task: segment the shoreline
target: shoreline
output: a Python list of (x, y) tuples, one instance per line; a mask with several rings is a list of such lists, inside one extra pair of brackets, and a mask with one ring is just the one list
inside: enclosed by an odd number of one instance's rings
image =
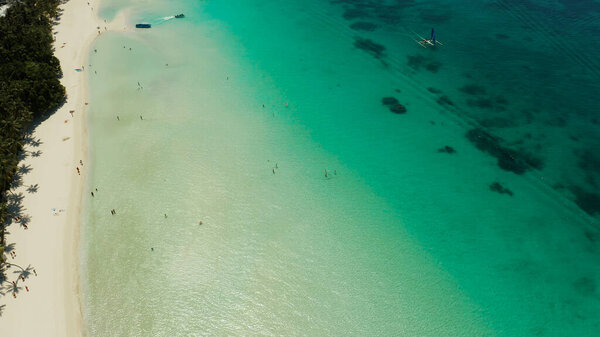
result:
[[(80, 241), (84, 190), (87, 179), (88, 140), (87, 123), (88, 78), (85, 68), (92, 45), (102, 33), (112, 31), (128, 31), (126, 12), (120, 12), (110, 23), (106, 23), (98, 17), (94, 8), (99, 8), (101, 0), (71, 1), (58, 5), (62, 15), (53, 28), (55, 55), (60, 61), (63, 77), (59, 80), (66, 90), (67, 98), (63, 105), (34, 128), (32, 136), (40, 145), (24, 145), (24, 153), (36, 151), (42, 152), (39, 156), (27, 155), (19, 162), (19, 166), (29, 166), (30, 172), (23, 175), (23, 185), (10, 191), (23, 194), (22, 205), (24, 213), (30, 217), (27, 231), (16, 222), (8, 226), (7, 243), (14, 244), (15, 258), (9, 257), (7, 262), (24, 267), (30, 266), (36, 271), (18, 284), (20, 288), (15, 299), (8, 292), (0, 298), (0, 331), (9, 336), (84, 336), (85, 332), (81, 298), (80, 267)], [(34, 192), (29, 192), (28, 187), (37, 186)], [(75, 72), (76, 68), (83, 68), (83, 72)], [(81, 176), (77, 173), (76, 168), (81, 169)], [(84, 160), (83, 165), (78, 164), (80, 160)], [(13, 274), (10, 268), (6, 274)]]

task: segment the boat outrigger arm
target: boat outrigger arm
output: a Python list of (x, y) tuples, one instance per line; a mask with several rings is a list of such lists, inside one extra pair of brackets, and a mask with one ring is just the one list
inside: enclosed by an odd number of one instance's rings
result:
[(430, 39), (426, 39), (421, 36), (417, 34), (416, 34), (419, 38), (421, 40), (415, 40), (416, 42), (424, 48), (430, 47), (434, 47), (437, 45), (443, 45), (442, 43), (436, 40), (435, 32), (433, 28), (432, 28), (431, 32), (431, 36)]

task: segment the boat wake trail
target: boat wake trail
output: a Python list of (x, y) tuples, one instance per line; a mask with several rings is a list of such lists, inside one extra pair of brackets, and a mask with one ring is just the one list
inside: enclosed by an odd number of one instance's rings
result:
[(175, 16), (167, 16), (165, 17), (157, 18), (151, 21), (152, 25), (154, 25), (154, 26), (162, 24), (175, 18)]

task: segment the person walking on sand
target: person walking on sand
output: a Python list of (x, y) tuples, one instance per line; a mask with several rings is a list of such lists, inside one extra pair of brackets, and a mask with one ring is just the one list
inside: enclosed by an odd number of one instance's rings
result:
[(143, 120), (143, 118), (140, 114), (140, 119)]
[(82, 160), (78, 161), (80, 162), (81, 166), (83, 166), (83, 164)]
[(118, 117), (117, 115), (117, 120), (120, 121), (119, 115)]
[(94, 192), (91, 192), (91, 196), (94, 197)]
[(80, 171), (79, 167), (76, 168), (78, 175), (80, 175)]

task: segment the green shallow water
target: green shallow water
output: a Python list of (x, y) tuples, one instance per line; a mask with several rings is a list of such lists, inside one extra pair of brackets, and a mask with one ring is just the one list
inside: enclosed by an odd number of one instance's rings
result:
[[(517, 95), (517, 88), (490, 75), (486, 83), (476, 75), (463, 76), (478, 64), (459, 39), (448, 37), (442, 50), (420, 50), (406, 34), (410, 27), (442, 19), (438, 26), (460, 32), (496, 16), (508, 20), (504, 32), (513, 35), (520, 22), (492, 11), (489, 7), (473, 8), (473, 22), (439, 18), (465, 8), (461, 3), (441, 3), (435, 18), (424, 18), (419, 3), (380, 10), (378, 28), (372, 32), (352, 31), (343, 15), (376, 22), (370, 10), (383, 4), (358, 3), (237, 1), (167, 3), (106, 1), (103, 16), (110, 17), (125, 6), (132, 6), (135, 20), (153, 22), (153, 29), (124, 34), (104, 34), (91, 52), (89, 129), (91, 173), (87, 190), (99, 189), (86, 203), (83, 256), (84, 311), (89, 336), (293, 335), (526, 336), (596, 335), (600, 328), (597, 314), (600, 309), (597, 220), (576, 207), (569, 189), (552, 189), (565, 169), (559, 154), (544, 157), (546, 167), (521, 175), (499, 169), (494, 158), (478, 150), (465, 137), (465, 131), (492, 117), (507, 119), (535, 99)], [(485, 112), (464, 102), (461, 86), (474, 82), (508, 99), (510, 108)], [(541, 128), (547, 116), (510, 128), (487, 128), (505, 138)], [(355, 48), (355, 36), (365, 36), (387, 46), (383, 56)], [(409, 109), (406, 115), (393, 115), (380, 103), (383, 96), (396, 96)], [(454, 107), (441, 107), (427, 87), (440, 89), (456, 102)], [(570, 120), (568, 130), (543, 129), (545, 135), (588, 131)], [(489, 185), (497, 180), (510, 189), (515, 196), (491, 192)], [(186, 19), (162, 21), (162, 17), (184, 12)], [(447, 144), (458, 150), (453, 155), (436, 151)], [(570, 183), (586, 180), (584, 173), (569, 179)], [(594, 137), (579, 148), (594, 146)], [(584, 84), (579, 97), (588, 97)], [(528, 88), (527, 79), (515, 82)], [(509, 55), (529, 55), (523, 50)]]

